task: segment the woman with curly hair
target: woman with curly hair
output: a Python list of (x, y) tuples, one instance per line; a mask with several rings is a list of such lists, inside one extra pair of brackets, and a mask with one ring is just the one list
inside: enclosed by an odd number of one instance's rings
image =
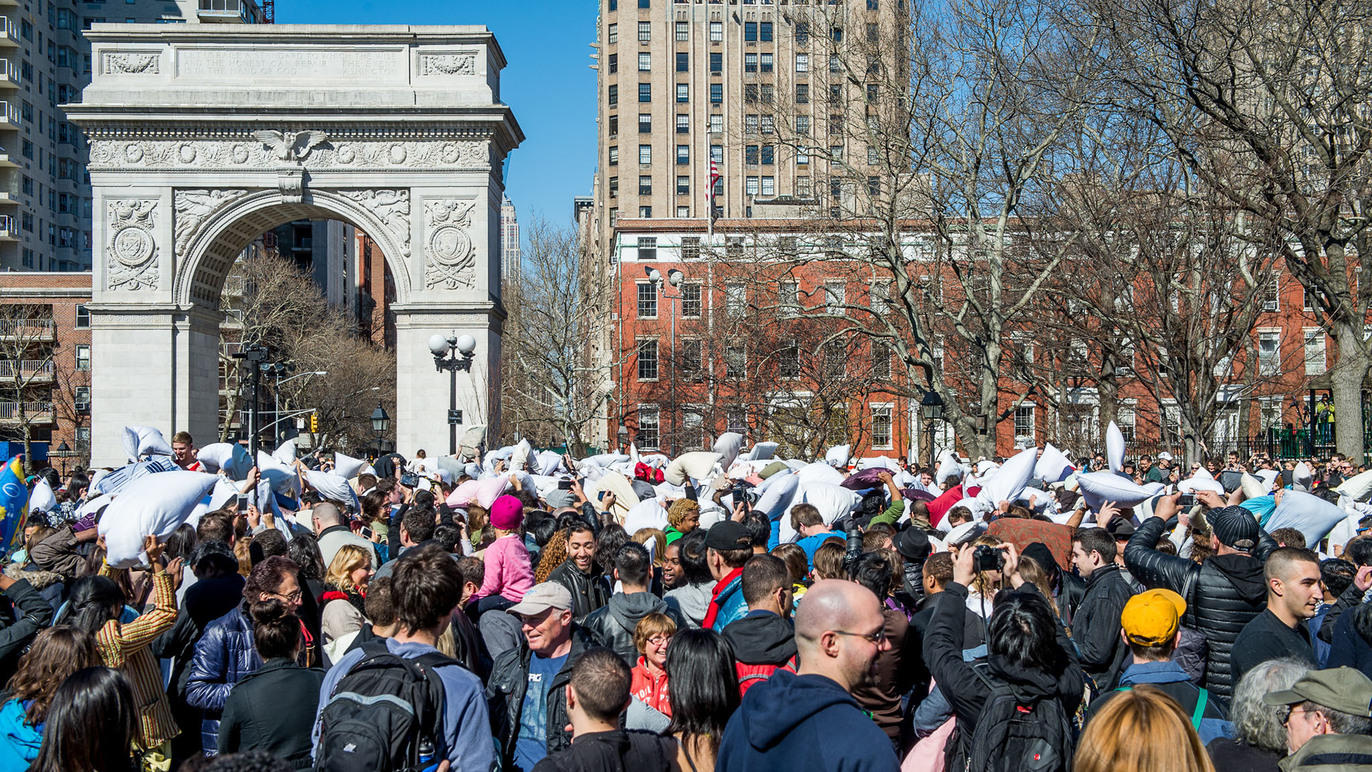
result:
[(68, 625), (58, 625), (39, 632), (28, 652), (19, 660), (18, 667), (5, 689), (7, 699), (0, 708), (0, 772), (24, 770), (38, 756), (48, 709), (54, 694), (63, 681), (76, 671), (102, 664), (93, 637)]
[(358, 631), (367, 623), (364, 604), (366, 588), (374, 572), (369, 551), (355, 544), (344, 544), (338, 550), (325, 577), (325, 591), (322, 597), (324, 604), (321, 617), (321, 627), (326, 647), (338, 638)]
[(666, 544), (670, 544), (699, 526), (700, 509), (698, 503), (693, 500), (684, 498), (673, 502), (669, 508), (667, 517), (669, 525), (665, 532), (666, 538)]

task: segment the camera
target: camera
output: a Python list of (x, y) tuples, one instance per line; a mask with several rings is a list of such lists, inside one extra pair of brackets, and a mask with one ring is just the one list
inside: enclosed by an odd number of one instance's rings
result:
[(1002, 551), (990, 545), (979, 545), (974, 548), (973, 557), (973, 568), (975, 572), (990, 571), (1002, 571), (1004, 564), (1004, 555)]
[(403, 473), (399, 479), (399, 484), (408, 488), (414, 488), (418, 485), (419, 479), (417, 475), (413, 473)]
[(1196, 501), (1194, 493), (1183, 493), (1178, 498), (1177, 505), (1181, 508), (1188, 508), (1193, 507), (1196, 503)]
[(236, 497), (236, 511), (240, 513), (246, 513), (248, 508), (248, 495), (240, 493)]

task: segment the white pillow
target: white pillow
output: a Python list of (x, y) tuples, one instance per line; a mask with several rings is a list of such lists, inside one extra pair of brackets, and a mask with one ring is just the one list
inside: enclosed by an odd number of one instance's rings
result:
[(364, 459), (358, 459), (336, 451), (334, 454), (334, 473), (346, 480), (351, 479), (359, 475), (367, 463)]
[(1076, 479), (1081, 493), (1090, 509), (1095, 513), (1106, 501), (1112, 501), (1121, 507), (1134, 507), (1155, 496), (1165, 488), (1162, 483), (1151, 483), (1141, 486), (1124, 477), (1106, 470), (1077, 475)]
[(1036, 464), (1034, 473), (1036, 477), (1049, 484), (1061, 481), (1071, 474), (1074, 469), (1063, 453), (1050, 443), (1046, 443), (1045, 447)]
[(1029, 448), (1017, 454), (1007, 461), (983, 481), (978, 497), (990, 503), (993, 508), (1003, 501), (1013, 502), (1032, 479), (1037, 459), (1037, 448)]
[(1107, 458), (1109, 470), (1116, 473), (1121, 472), (1125, 451), (1125, 441), (1121, 431), (1114, 421), (1111, 421), (1107, 429), (1106, 443), (1107, 447)]
[(28, 512), (49, 512), (57, 508), (57, 502), (52, 488), (45, 479), (39, 478), (28, 497)]
[(951, 452), (945, 451), (941, 457), (940, 462), (935, 475), (935, 481), (938, 486), (942, 487), (947, 479), (952, 476), (962, 474), (962, 469), (960, 464), (956, 458)]
[(197, 453), (197, 459), (204, 464), (210, 472), (222, 471), (235, 480), (245, 480), (252, 467), (252, 461), (249, 452), (242, 446), (236, 443), (212, 443), (199, 449)]
[(851, 446), (847, 444), (830, 447), (825, 454), (825, 463), (835, 467), (846, 467), (850, 458)]
[(1283, 527), (1295, 528), (1303, 534), (1308, 545), (1316, 545), (1339, 523), (1345, 519), (1357, 515), (1349, 515), (1337, 506), (1315, 495), (1299, 491), (1289, 490), (1284, 492), (1273, 513), (1264, 526), (1269, 533)]
[(631, 536), (637, 531), (643, 528), (656, 528), (664, 531), (668, 526), (667, 510), (660, 505), (656, 499), (649, 499), (638, 502), (629, 508), (624, 518), (623, 526), (626, 532)]
[(1372, 491), (1372, 470), (1368, 470), (1345, 480), (1335, 489), (1338, 493), (1345, 495), (1357, 501), (1364, 501)]
[(358, 509), (356, 496), (346, 478), (334, 473), (314, 470), (305, 470), (305, 481), (323, 498), (340, 504), (354, 511)]
[(506, 474), (474, 480), (469, 480), (456, 487), (447, 500), (448, 505), (452, 507), (466, 507), (473, 502), (485, 508), (489, 509), (496, 499), (503, 495), (510, 486), (510, 480)]
[(862, 497), (856, 492), (836, 484), (812, 483), (805, 486), (801, 494), (802, 502), (811, 504), (817, 508), (825, 525), (832, 525), (835, 520), (851, 512), (861, 501)]
[(538, 474), (546, 476), (551, 476), (556, 475), (563, 462), (562, 456), (554, 451), (546, 450), (537, 452), (535, 459), (535, 464), (538, 468)]
[(135, 426), (124, 426), (123, 443), (124, 449), (130, 461), (136, 461), (146, 456), (172, 456), (173, 452), (169, 444), (159, 429), (151, 427)]
[(293, 497), (298, 496), (299, 490), (299, 479), (294, 469), (278, 460), (275, 456), (268, 454), (264, 451), (259, 450), (258, 466), (262, 479), (269, 482), (273, 491), (279, 493)]
[(838, 485), (843, 482), (845, 478), (844, 474), (828, 464), (816, 462), (805, 466), (798, 471), (797, 475), (801, 484), (827, 484)]
[(799, 485), (799, 479), (797, 475), (789, 473), (777, 473), (768, 478), (762, 485), (757, 487), (760, 491), (758, 500), (752, 510), (762, 513), (774, 521), (790, 506)]
[(112, 567), (127, 568), (138, 564), (143, 550), (144, 537), (151, 534), (165, 540), (184, 522), (219, 479), (214, 475), (179, 470), (145, 477), (130, 483), (106, 509), (98, 525), (98, 533), (105, 538), (107, 561)]
[(744, 438), (741, 434), (734, 432), (726, 432), (721, 434), (714, 444), (713, 451), (721, 456), (719, 461), (721, 468), (727, 471), (739, 455), (744, 443)]
[(1245, 499), (1251, 499), (1263, 496), (1270, 492), (1270, 487), (1264, 485), (1260, 479), (1248, 473), (1243, 473), (1241, 477), (1240, 486), (1243, 491)]
[(291, 439), (284, 442), (273, 452), (272, 456), (283, 465), (289, 466), (297, 459), (297, 445), (295, 439)]
[(533, 452), (532, 447), (527, 439), (522, 439), (515, 447), (511, 457), (511, 462), (510, 466), (512, 471), (518, 470), (522, 471), (527, 469), (528, 461)]
[(747, 456), (748, 460), (765, 460), (772, 459), (778, 446), (777, 442), (762, 442), (754, 444)]
[(677, 485), (683, 484), (689, 479), (703, 481), (710, 477), (715, 465), (721, 460), (721, 454), (712, 452), (700, 451), (684, 453), (672, 461), (667, 467), (664, 473), (665, 481)]

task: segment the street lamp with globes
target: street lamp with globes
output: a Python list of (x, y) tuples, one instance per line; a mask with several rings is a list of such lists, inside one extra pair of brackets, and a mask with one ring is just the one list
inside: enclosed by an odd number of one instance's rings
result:
[(454, 332), (445, 337), (439, 333), (431, 336), (428, 342), (429, 351), (433, 355), (437, 372), (447, 370), (450, 375), (450, 406), (448, 412), (448, 422), (450, 429), (449, 455), (457, 455), (457, 426), (462, 423), (461, 413), (457, 409), (456, 377), (458, 371), (470, 372), (477, 344), (475, 338), (470, 335), (457, 336)]
[(680, 288), (684, 280), (683, 272), (676, 269), (669, 270), (665, 281), (677, 290), (676, 294), (667, 294), (664, 290), (664, 277), (658, 269), (645, 266), (645, 273), (651, 283), (655, 286), (657, 293), (670, 300), (670, 359), (673, 363), (670, 384), (671, 408), (669, 412), (670, 430), (669, 435), (672, 439), (671, 452), (674, 456), (677, 452), (676, 434), (678, 427), (677, 417), (676, 382), (676, 320), (677, 302), (682, 297)]

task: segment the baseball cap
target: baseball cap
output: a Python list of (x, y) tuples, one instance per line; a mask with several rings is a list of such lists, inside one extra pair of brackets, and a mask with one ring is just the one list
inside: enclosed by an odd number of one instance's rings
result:
[(550, 608), (556, 608), (562, 610), (570, 610), (573, 606), (571, 594), (567, 588), (558, 582), (549, 581), (534, 585), (523, 597), (520, 602), (506, 610), (512, 614), (524, 616), (536, 615)]
[(1270, 705), (1291, 705), (1309, 700), (1314, 703), (1340, 712), (1363, 717), (1372, 716), (1372, 680), (1356, 669), (1347, 666), (1321, 670), (1312, 670), (1286, 690), (1272, 692), (1264, 695), (1264, 702)]
[(1154, 589), (1132, 596), (1121, 612), (1121, 626), (1127, 638), (1135, 644), (1148, 646), (1161, 644), (1170, 640), (1177, 634), (1181, 616), (1185, 613), (1186, 603), (1180, 595), (1170, 590)]
[(1170, 452), (1164, 451), (1157, 454), (1157, 459), (1161, 460), (1172, 461), (1173, 457)]
[(746, 529), (741, 523), (731, 520), (725, 520), (712, 525), (706, 533), (705, 547), (720, 550), (751, 549), (752, 545), (751, 537)]
[(1229, 506), (1208, 513), (1207, 517), (1215, 535), (1223, 545), (1242, 551), (1248, 551), (1256, 547), (1260, 534), (1259, 524), (1249, 510), (1236, 506)]

